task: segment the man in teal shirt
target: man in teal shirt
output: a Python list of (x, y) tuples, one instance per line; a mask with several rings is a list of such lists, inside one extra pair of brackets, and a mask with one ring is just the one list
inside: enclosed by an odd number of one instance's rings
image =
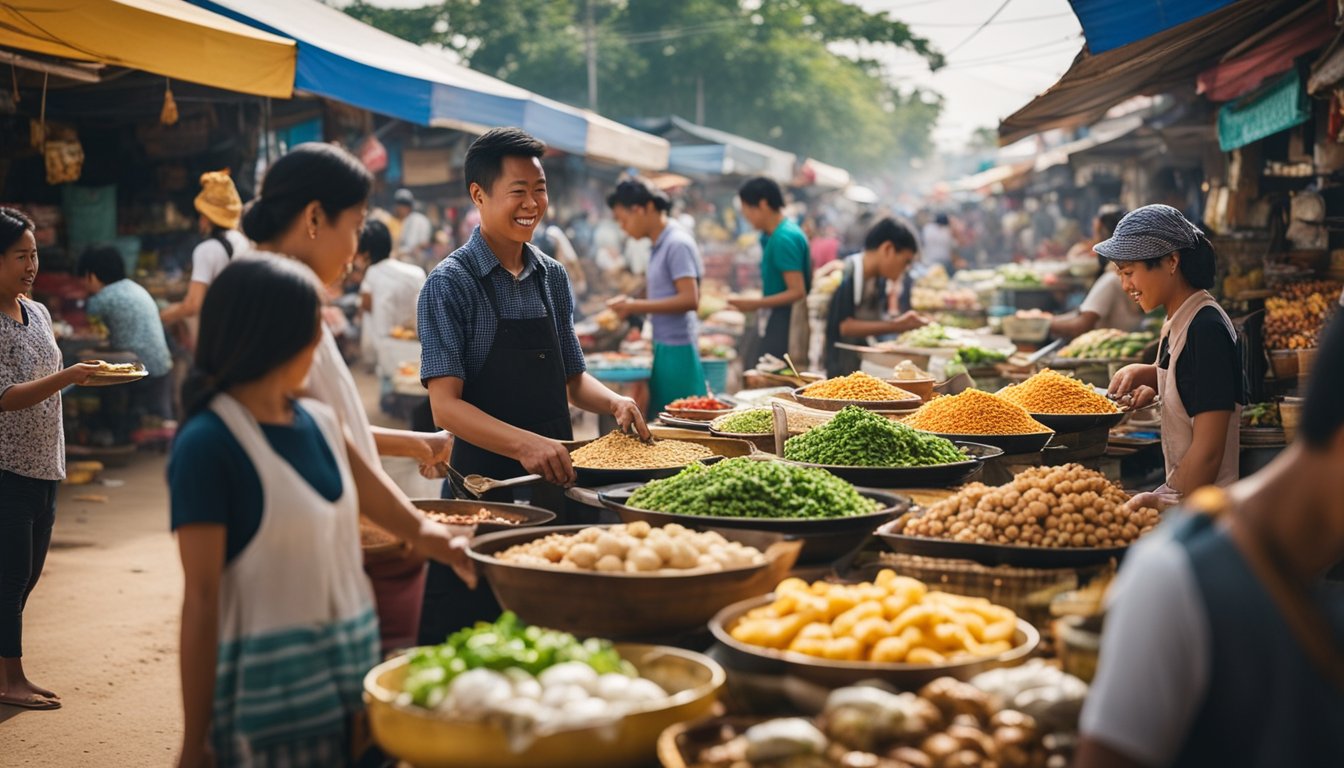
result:
[(781, 187), (770, 178), (758, 177), (746, 182), (739, 190), (743, 218), (760, 231), (763, 254), (761, 263), (762, 299), (731, 296), (729, 303), (742, 312), (757, 311), (761, 340), (760, 353), (781, 357), (788, 352), (799, 365), (807, 366), (809, 340), (806, 298), (811, 285), (812, 269), (809, 245), (805, 235), (796, 223), (783, 215), (784, 200)]

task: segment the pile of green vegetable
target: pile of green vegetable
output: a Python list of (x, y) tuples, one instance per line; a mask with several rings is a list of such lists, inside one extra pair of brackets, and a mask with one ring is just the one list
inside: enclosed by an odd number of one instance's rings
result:
[(784, 447), (784, 458), (807, 463), (837, 466), (890, 467), (908, 467), (938, 465), (965, 461), (966, 457), (953, 443), (943, 438), (921, 432), (877, 414), (855, 406), (849, 406), (840, 411), (832, 420), (801, 435), (789, 438)]
[(897, 338), (896, 343), (900, 346), (922, 348), (935, 348), (949, 346), (952, 340), (944, 326), (938, 323), (930, 323), (920, 328), (905, 332)]
[(673, 477), (653, 481), (635, 491), (627, 503), (633, 508), (697, 516), (798, 519), (837, 518), (870, 514), (881, 508), (878, 503), (859, 494), (853, 486), (824, 470), (797, 466), (778, 462), (739, 457), (725, 460), (712, 465), (692, 464)]
[(635, 674), (633, 666), (619, 655), (610, 642), (596, 639), (581, 641), (571, 634), (524, 624), (515, 614), (506, 610), (495, 623), (482, 622), (452, 634), (442, 645), (419, 648), (411, 652), (404, 690), (418, 706), (431, 706), (442, 698), (454, 678), (472, 669), (506, 670), (520, 669), (534, 676), (549, 668), (565, 662), (583, 662), (600, 674), (608, 673)]
[(772, 411), (764, 409), (753, 409), (725, 416), (713, 427), (720, 432), (738, 434), (768, 434), (774, 431), (773, 415)]
[(991, 350), (975, 345), (965, 345), (960, 348), (953, 357), (952, 361), (968, 367), (973, 367), (1002, 362), (1007, 359), (1007, 355), (999, 351)]

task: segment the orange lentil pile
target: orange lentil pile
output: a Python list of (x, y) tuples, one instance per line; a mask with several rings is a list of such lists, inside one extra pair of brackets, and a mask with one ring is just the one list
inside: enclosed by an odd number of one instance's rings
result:
[(926, 403), (904, 420), (906, 424), (916, 429), (943, 434), (968, 435), (1004, 435), (1044, 433), (1052, 431), (1031, 417), (1025, 409), (996, 395), (976, 389), (968, 389), (956, 395), (938, 397)]
[(1020, 384), (1007, 386), (998, 393), (1004, 399), (1021, 406), (1030, 413), (1051, 414), (1107, 414), (1116, 413), (1118, 409), (1113, 402), (1094, 391), (1091, 387), (1076, 379), (1049, 369), (1044, 369)]
[(916, 395), (863, 372), (856, 372), (849, 375), (830, 379), (812, 384), (802, 391), (803, 396), (822, 399), (876, 401), (892, 401), (914, 399)]

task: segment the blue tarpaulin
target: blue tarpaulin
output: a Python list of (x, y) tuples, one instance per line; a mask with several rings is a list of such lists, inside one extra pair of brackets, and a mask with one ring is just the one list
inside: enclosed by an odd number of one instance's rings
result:
[[(1083, 28), (1089, 52), (1094, 55), (1130, 44), (1172, 28), (1232, 4), (1238, 0), (1070, 0), (1074, 12)], [(1243, 2), (1255, 3), (1259, 0), (1239, 0)]]
[(449, 128), (479, 133), (497, 126), (515, 126), (523, 128), (552, 147), (570, 153), (653, 170), (666, 168), (667, 143), (620, 126), (592, 113), (556, 102), (454, 62), (448, 53), (426, 49), (365, 24), (336, 9), (313, 0), (189, 0), (194, 4), (256, 28), (293, 38), (299, 44), (294, 90), (310, 93), (415, 124)]

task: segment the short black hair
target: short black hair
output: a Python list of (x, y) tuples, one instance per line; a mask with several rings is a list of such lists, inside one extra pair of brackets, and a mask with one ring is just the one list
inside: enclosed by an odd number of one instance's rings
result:
[(473, 141), (467, 151), (464, 163), (465, 184), (469, 195), (473, 184), (478, 185), (488, 193), (502, 172), (503, 158), (510, 156), (542, 159), (546, 150), (545, 144), (526, 132), (516, 127), (491, 129)]
[(663, 212), (669, 212), (672, 206), (670, 197), (662, 190), (657, 188), (642, 176), (622, 181), (617, 185), (614, 191), (607, 196), (606, 201), (609, 208), (613, 208), (618, 205), (629, 208), (653, 204), (656, 210)]
[(376, 219), (369, 219), (365, 223), (360, 235), (357, 252), (368, 254), (370, 263), (377, 263), (389, 258), (392, 248), (392, 242), (389, 229), (383, 222)]
[(6, 207), (0, 207), (0, 252), (7, 251), (19, 241), (25, 232), (35, 232), (35, 224), (25, 213), (17, 209)]
[(902, 223), (891, 217), (885, 217), (872, 226), (866, 233), (863, 246), (866, 251), (878, 250), (885, 242), (891, 242), (897, 250), (908, 250), (918, 253), (919, 249), (919, 243), (912, 230)]
[(1099, 207), (1096, 217), (1100, 224), (1106, 238), (1113, 236), (1116, 228), (1120, 220), (1123, 219), (1127, 212), (1120, 204), (1107, 204)]
[(1344, 391), (1344, 312), (1337, 312), (1320, 336), (1316, 358), (1308, 383), (1298, 433), (1308, 446), (1318, 449), (1326, 448), (1344, 426), (1344, 399), (1339, 394)]
[[(1181, 274), (1194, 289), (1210, 290), (1215, 283), (1216, 259), (1212, 245), (1204, 235), (1199, 234), (1197, 245), (1179, 250), (1180, 258), (1178, 263)], [(1148, 270), (1156, 269), (1168, 254), (1142, 260), (1141, 261)]]
[(84, 251), (78, 262), (76, 270), (78, 276), (83, 277), (92, 273), (103, 285), (109, 285), (126, 278), (125, 263), (119, 250), (112, 246), (93, 246)]
[(738, 193), (739, 197), (744, 204), (751, 206), (758, 206), (761, 201), (765, 201), (773, 211), (779, 211), (783, 209), (784, 205), (783, 191), (779, 184), (771, 178), (761, 176), (750, 179), (741, 186)]

